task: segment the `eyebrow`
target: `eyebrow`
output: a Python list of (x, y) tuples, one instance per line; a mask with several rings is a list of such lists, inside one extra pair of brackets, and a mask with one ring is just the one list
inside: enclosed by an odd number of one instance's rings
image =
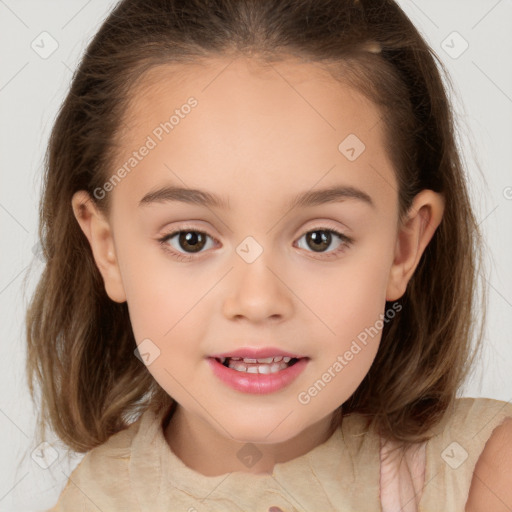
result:
[[(186, 188), (168, 185), (149, 192), (139, 201), (139, 206), (143, 206), (158, 203), (172, 202), (176, 201), (225, 210), (229, 209), (229, 200), (225, 197), (221, 197), (203, 190)], [(289, 202), (288, 209), (311, 207), (334, 202), (342, 202), (347, 199), (353, 199), (361, 201), (375, 209), (375, 205), (372, 199), (368, 194), (361, 190), (351, 186), (333, 186), (328, 188), (317, 190), (313, 190), (300, 193)]]

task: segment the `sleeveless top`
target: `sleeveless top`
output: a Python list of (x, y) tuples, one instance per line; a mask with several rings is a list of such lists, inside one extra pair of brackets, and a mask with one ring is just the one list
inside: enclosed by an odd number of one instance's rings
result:
[(187, 512), (216, 511), (221, 512), (328, 512), (332, 511), (355, 512), (435, 512), (464, 511), (475, 465), (492, 431), (508, 417), (512, 417), (512, 404), (500, 400), (467, 397), (457, 399), (432, 432), (433, 436), (426, 442), (413, 444), (401, 455), (391, 442), (384, 442), (368, 419), (356, 413), (344, 416), (341, 425), (330, 438), (307, 453), (289, 461), (275, 464), (272, 474), (228, 473), (217, 476), (206, 476), (189, 468), (171, 450), (165, 439), (163, 426), (170, 410), (155, 414), (149, 409), (127, 428), (110, 437), (107, 442), (89, 451), (73, 471), (55, 506), (47, 512), (109, 512), (113, 511), (138, 512), (182, 511)]

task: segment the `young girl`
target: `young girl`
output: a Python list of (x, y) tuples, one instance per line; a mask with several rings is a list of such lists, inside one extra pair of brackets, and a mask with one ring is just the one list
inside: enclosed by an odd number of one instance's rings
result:
[(110, 14), (85, 53), (50, 137), (40, 231), (46, 266), (27, 315), (29, 385), (34, 396), (34, 380), (42, 388), (41, 439), (48, 424), (70, 449), (87, 454), (72, 473), (53, 511), (425, 511), (486, 511), (511, 510), (512, 405), (486, 398), (455, 398), (481, 345), (474, 319), (481, 314), (474, 293), (479, 271), (479, 236), (454, 138), (452, 114), (434, 55), (403, 12), (392, 0), (190, 0), (122, 0)]

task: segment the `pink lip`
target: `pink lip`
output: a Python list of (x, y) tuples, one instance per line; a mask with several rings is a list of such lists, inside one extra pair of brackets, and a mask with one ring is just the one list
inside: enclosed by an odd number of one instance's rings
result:
[(211, 355), (212, 358), (233, 357), (260, 359), (276, 356), (280, 356), (300, 359), (306, 357), (301, 355), (291, 353), (281, 350), (277, 348), (269, 347), (257, 348), (245, 347), (233, 351), (220, 354)]
[[(234, 389), (245, 393), (262, 394), (266, 394), (278, 391), (289, 385), (305, 368), (310, 358), (301, 358), (293, 365), (276, 373), (270, 374), (255, 374), (242, 372), (226, 367), (213, 357), (209, 357), (208, 361), (215, 375), (224, 383)], [(275, 352), (268, 355), (282, 355)], [(233, 356), (236, 357), (248, 357), (246, 356)], [(261, 358), (266, 356), (259, 356), (256, 358)]]

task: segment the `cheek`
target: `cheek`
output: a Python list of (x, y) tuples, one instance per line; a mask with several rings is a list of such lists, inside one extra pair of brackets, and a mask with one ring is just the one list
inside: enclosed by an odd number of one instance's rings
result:
[(315, 291), (311, 296), (314, 311), (323, 319), (334, 335), (330, 337), (346, 341), (358, 336), (359, 333), (373, 326), (384, 312), (386, 297), (386, 291), (392, 257), (391, 246), (388, 241), (388, 248), (378, 249), (369, 245), (347, 255), (346, 259), (340, 262), (336, 270), (327, 273), (312, 281), (315, 285)]
[(380, 252), (374, 247), (363, 248), (341, 264), (338, 271), (331, 274), (328, 279), (315, 282), (323, 287), (316, 289), (313, 309), (323, 321), (325, 325), (318, 323), (325, 335), (319, 337), (318, 356), (323, 366), (318, 369), (318, 377), (323, 381), (322, 374), (328, 369), (339, 378), (331, 380), (340, 393), (348, 393), (347, 397), (354, 392), (368, 371), (378, 351), (383, 327), (395, 317), (395, 312), (387, 317), (385, 312), (387, 283), (392, 257), (391, 245), (389, 241)]
[(205, 292), (204, 287), (209, 283), (203, 284), (199, 276), (190, 279), (189, 271), (184, 271), (183, 266), (173, 260), (158, 246), (158, 242), (146, 241), (145, 245), (132, 239), (128, 238), (121, 244), (120, 252), (123, 256), (119, 262), (133, 330), (137, 342), (144, 338), (164, 339), (169, 336), (174, 327), (187, 313)]
[(187, 395), (182, 396), (184, 386), (200, 389), (201, 382), (196, 375), (190, 372), (190, 366), (197, 363), (202, 357), (202, 348), (200, 342), (208, 335), (207, 316), (204, 308), (209, 303), (204, 301), (209, 290), (217, 279), (210, 273), (203, 278), (196, 271), (191, 278), (190, 269), (186, 271), (176, 262), (169, 262), (165, 255), (157, 258), (150, 254), (134, 251), (126, 265), (127, 279), (127, 300), (133, 333), (141, 354), (145, 352), (150, 354), (150, 363), (148, 369), (155, 379), (172, 397), (186, 400)]

